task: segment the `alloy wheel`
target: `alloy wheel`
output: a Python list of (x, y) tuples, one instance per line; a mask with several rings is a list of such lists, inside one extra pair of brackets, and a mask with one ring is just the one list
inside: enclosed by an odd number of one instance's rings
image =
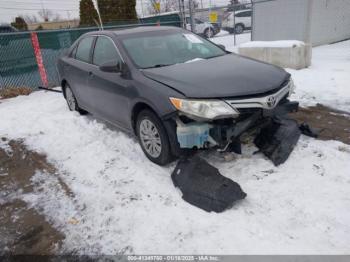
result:
[(161, 140), (158, 129), (157, 128), (153, 122), (152, 122), (148, 119), (143, 119), (140, 123), (140, 127), (139, 129), (141, 142), (145, 150), (151, 157), (156, 158), (160, 156), (162, 149), (162, 145)]

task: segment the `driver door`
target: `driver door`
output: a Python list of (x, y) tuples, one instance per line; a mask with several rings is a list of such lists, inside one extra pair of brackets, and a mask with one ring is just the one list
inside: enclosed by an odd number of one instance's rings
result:
[(92, 64), (95, 65), (93, 69), (89, 74), (89, 83), (94, 101), (93, 105), (95, 114), (106, 120), (111, 122), (123, 128), (129, 129), (130, 127), (129, 111), (130, 87), (131, 81), (122, 77), (121, 73), (113, 72), (104, 72), (100, 70), (99, 66), (112, 61), (121, 64), (124, 62), (115, 44), (111, 38), (106, 36), (101, 35), (97, 37), (92, 57)]

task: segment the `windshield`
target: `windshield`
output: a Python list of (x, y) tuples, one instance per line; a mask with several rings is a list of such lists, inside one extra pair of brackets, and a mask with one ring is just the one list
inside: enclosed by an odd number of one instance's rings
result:
[(207, 59), (219, 56), (226, 55), (225, 51), (210, 42), (195, 35), (189, 32), (182, 33), (176, 32), (176, 33), (148, 36), (140, 36), (123, 39), (122, 42), (129, 55), (135, 64), (141, 69), (165, 66), (181, 63), (191, 62), (203, 59)]

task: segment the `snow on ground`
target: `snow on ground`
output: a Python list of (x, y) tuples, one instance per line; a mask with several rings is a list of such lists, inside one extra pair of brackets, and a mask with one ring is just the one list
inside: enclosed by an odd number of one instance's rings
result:
[(179, 191), (172, 185), (170, 174), (175, 165), (160, 167), (149, 162), (143, 154), (135, 139), (89, 116), (80, 116), (76, 113), (69, 112), (61, 95), (40, 91), (29, 96), (6, 100), (0, 104), (1, 125), (0, 135), (14, 139), (23, 138), (30, 148), (47, 154), (49, 160), (59, 168), (61, 178), (70, 188), (75, 196), (67, 196), (55, 177), (38, 172), (32, 181), (37, 185), (36, 193), (23, 196), (24, 200), (46, 215), (59, 230), (66, 234), (64, 252), (75, 250), (84, 253), (114, 254), (118, 252), (150, 254), (168, 253), (172, 254), (195, 253), (218, 254), (305, 254), (323, 253), (341, 254), (349, 252), (350, 238), (350, 179), (349, 175), (350, 161), (350, 146), (337, 142), (324, 142), (303, 137), (288, 161), (278, 168), (261, 155), (252, 155), (254, 147), (245, 146), (243, 156), (227, 163), (212, 152), (204, 155), (226, 176), (238, 182), (248, 194), (247, 198), (226, 212), (219, 214), (205, 212), (184, 202)]
[[(251, 155), (255, 148), (249, 145), (243, 147), (243, 155), (227, 162), (213, 152), (204, 152), (204, 156), (226, 176), (239, 183), (248, 195), (246, 199), (238, 203), (231, 209), (219, 214), (205, 212), (183, 201), (180, 193), (172, 184), (170, 176), (175, 164), (162, 168), (147, 160), (134, 138), (90, 116), (81, 116), (68, 110), (64, 100), (60, 94), (40, 91), (29, 96), (0, 101), (0, 135), (12, 139), (23, 139), (30, 149), (45, 153), (49, 159), (60, 171), (58, 175), (69, 187), (73, 194), (67, 195), (56, 177), (39, 171), (32, 179), (36, 187), (35, 193), (23, 195), (23, 199), (45, 215), (66, 237), (62, 252), (75, 252), (87, 254), (114, 254), (119, 253), (156, 254), (343, 254), (349, 253), (350, 239), (350, 146), (334, 141), (324, 142), (303, 136), (286, 164), (276, 167), (262, 155)], [(301, 97), (306, 104), (311, 94), (317, 93), (312, 89), (323, 79), (334, 78), (336, 83), (328, 101), (344, 102), (344, 71), (348, 66), (338, 49), (345, 49), (346, 43), (334, 45), (333, 52), (330, 47), (316, 48), (313, 68), (293, 73), (300, 91), (302, 83), (308, 83), (303, 92), (297, 91), (296, 97)], [(323, 94), (315, 98), (322, 101), (327, 97)], [(320, 86), (320, 90), (326, 90), (326, 84)]]
[(335, 44), (322, 46), (313, 48), (312, 63), (311, 67), (301, 70), (297, 70), (287, 69), (292, 75), (297, 88), (294, 98), (300, 101), (303, 106), (310, 106), (319, 103), (341, 110), (344, 110), (350, 113), (350, 40)]

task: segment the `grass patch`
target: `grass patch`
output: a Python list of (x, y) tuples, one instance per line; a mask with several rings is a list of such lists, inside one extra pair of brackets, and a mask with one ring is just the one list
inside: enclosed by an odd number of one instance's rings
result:
[(28, 95), (33, 91), (31, 88), (27, 87), (12, 87), (10, 88), (0, 89), (0, 98), (2, 98), (3, 99), (16, 97), (22, 95)]

